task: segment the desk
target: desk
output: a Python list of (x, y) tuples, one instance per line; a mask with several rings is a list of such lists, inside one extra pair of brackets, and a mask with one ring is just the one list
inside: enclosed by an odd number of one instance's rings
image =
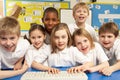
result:
[[(88, 79), (89, 80), (120, 80), (120, 70), (115, 72), (110, 76), (105, 76), (97, 72), (91, 73), (87, 73)], [(16, 76), (4, 79), (2, 80), (20, 80), (20, 79), (22, 75), (17, 75), (19, 76)], [(61, 67), (59, 69), (64, 71), (69, 67), (63, 67), (65, 68)], [(29, 71), (39, 71), (31, 68), (29, 69), (27, 70)]]

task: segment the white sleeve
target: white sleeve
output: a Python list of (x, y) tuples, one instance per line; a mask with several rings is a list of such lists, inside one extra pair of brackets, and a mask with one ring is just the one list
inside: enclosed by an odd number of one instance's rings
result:
[[(28, 50), (25, 56), (25, 59), (29, 67), (31, 67), (31, 65), (33, 61), (34, 57), (33, 54), (34, 54), (32, 50)], [(36, 53), (35, 52), (35, 54), (36, 54)]]
[(96, 52), (97, 58), (100, 64), (101, 63), (109, 60), (105, 53), (103, 49), (99, 43), (94, 44), (96, 45), (95, 48), (96, 48)]
[(91, 60), (85, 56), (84, 56), (82, 52), (80, 52), (75, 46), (75, 51), (74, 55), (75, 53), (75, 58), (76, 62), (81, 63), (82, 63), (82, 64), (87, 62), (91, 62)]
[(116, 46), (117, 45), (115, 48), (115, 56), (117, 60), (120, 60), (120, 42), (117, 42)]

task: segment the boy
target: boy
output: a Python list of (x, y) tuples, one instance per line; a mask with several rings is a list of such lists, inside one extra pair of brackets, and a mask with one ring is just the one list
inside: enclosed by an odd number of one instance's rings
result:
[(45, 42), (46, 44), (50, 44), (50, 37), (52, 30), (55, 25), (59, 23), (59, 17), (58, 19), (59, 15), (58, 17), (58, 12), (55, 8), (51, 7), (47, 7), (49, 8), (46, 8), (43, 14), (42, 22), (43, 22), (46, 32), (46, 38)]
[[(27, 66), (24, 61), (24, 65), (22, 65), (23, 59), (26, 52), (28, 48), (29, 44), (30, 43), (26, 40), (20, 38), (20, 27), (19, 23), (15, 18), (11, 17), (3, 17), (5, 18), (1, 18), (0, 21), (0, 60), (1, 58), (0, 62), (1, 66), (0, 64), (0, 69), (5, 70), (9, 69), (13, 69), (15, 70), (10, 72), (11, 74), (8, 73), (9, 76), (7, 76), (7, 72), (5, 77), (7, 77), (11, 76), (15, 75), (15, 71), (17, 76), (17, 74), (21, 74), (16, 72), (18, 71), (23, 69), (23, 71), (22, 72), (22, 73), (27, 69), (28, 68), (24, 67)], [(25, 70), (22, 68), (26, 68)], [(2, 76), (0, 76), (0, 77), (4, 77)], [(13, 72), (13, 75), (12, 74)]]
[(81, 3), (77, 3), (73, 8), (73, 16), (75, 20), (75, 23), (71, 24), (68, 25), (70, 31), (72, 35), (75, 30), (76, 29), (80, 28), (84, 28), (89, 32), (92, 37), (94, 41), (98, 41), (97, 38), (96, 32), (95, 32), (94, 28), (86, 23), (86, 19), (88, 18), (89, 14), (89, 9), (87, 5), (88, 4), (83, 3), (85, 2), (79, 2)]
[(120, 48), (119, 50), (120, 44), (120, 39), (118, 39), (119, 31), (118, 26), (113, 22), (109, 22), (104, 24), (100, 27), (99, 32), (99, 41), (103, 48), (105, 52), (109, 59), (109, 61), (110, 67), (105, 68), (101, 70), (102, 73), (109, 76), (110, 74), (111, 76), (112, 72), (119, 70), (120, 70)]

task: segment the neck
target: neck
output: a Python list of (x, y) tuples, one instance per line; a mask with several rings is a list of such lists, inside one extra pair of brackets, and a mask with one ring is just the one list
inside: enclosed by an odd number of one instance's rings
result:
[(76, 23), (79, 28), (85, 28), (85, 23), (77, 23), (79, 22)]
[(50, 35), (51, 35), (51, 31), (48, 31), (46, 28), (45, 31)]

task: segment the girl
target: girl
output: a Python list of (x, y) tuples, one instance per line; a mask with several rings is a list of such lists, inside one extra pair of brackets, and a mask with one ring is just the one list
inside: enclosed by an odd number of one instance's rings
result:
[[(34, 65), (35, 68), (41, 70), (47, 70), (48, 72), (57, 73), (59, 72), (59, 70), (53, 67), (73, 67), (69, 69), (68, 68), (68, 72), (78, 71), (82, 70), (80, 71), (84, 70), (82, 71), (87, 70), (85, 69), (89, 67), (93, 65), (92, 64), (81, 52), (80, 53), (76, 47), (71, 46), (72, 42), (71, 36), (68, 28), (67, 24), (63, 23), (60, 23), (54, 27), (52, 32), (51, 35), (51, 46), (52, 50), (50, 54), (43, 54), (40, 56), (39, 57), (39, 61), (37, 62), (41, 63), (42, 62), (42, 58), (46, 56), (45, 60), (47, 57), (48, 65), (50, 67), (45, 67), (44, 65), (44, 67), (40, 64), (39, 63), (39, 67)], [(76, 67), (77, 64), (75, 63), (84, 64), (79, 66)]]
[[(27, 62), (29, 66), (30, 67), (33, 61), (36, 60), (36, 56), (39, 56), (39, 54), (44, 53), (51, 52), (47, 50), (49, 50), (48, 45), (45, 44), (44, 41), (46, 39), (45, 30), (42, 25), (40, 25), (35, 23), (33, 24), (32, 22), (31, 27), (29, 31), (29, 40), (31, 44), (27, 52), (26, 59)], [(43, 61), (44, 66), (45, 65), (47, 65), (47, 62), (44, 63)]]
[(90, 59), (91, 59), (92, 62), (94, 62), (94, 67), (89, 68), (88, 71), (92, 72), (99, 71), (103, 68), (109, 66), (108, 61), (108, 59), (104, 52), (102, 48), (98, 43), (94, 42), (93, 41), (93, 40), (90, 34), (89, 35), (89, 31), (88, 33), (84, 28), (79, 29), (75, 30), (75, 32), (73, 34), (74, 45), (78, 48), (78, 50), (84, 54), (84, 55)]

